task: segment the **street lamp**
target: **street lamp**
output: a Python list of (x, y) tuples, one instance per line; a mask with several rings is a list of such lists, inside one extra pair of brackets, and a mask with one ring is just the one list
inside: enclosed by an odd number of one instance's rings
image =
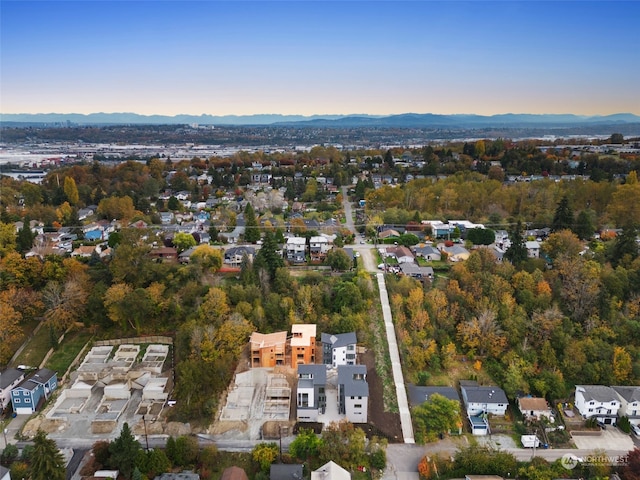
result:
[(146, 423), (146, 419), (145, 415), (142, 416), (143, 422), (145, 435), (146, 449), (147, 453), (149, 450), (149, 446), (147, 430)]
[(3, 431), (5, 446), (6, 449), (8, 445), (7, 437), (8, 429), (6, 428), (4, 428)]

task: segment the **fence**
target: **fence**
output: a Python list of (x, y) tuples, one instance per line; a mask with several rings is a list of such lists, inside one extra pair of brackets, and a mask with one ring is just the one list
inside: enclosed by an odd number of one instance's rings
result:
[(164, 344), (173, 345), (173, 338), (166, 336), (144, 336), (142, 337), (136, 337), (124, 338), (105, 340), (98, 340), (94, 342), (94, 346), (116, 346), (124, 344)]

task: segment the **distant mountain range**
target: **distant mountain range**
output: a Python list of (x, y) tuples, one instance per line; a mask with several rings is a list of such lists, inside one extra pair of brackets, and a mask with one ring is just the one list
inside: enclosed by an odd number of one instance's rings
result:
[(0, 123), (7, 125), (17, 124), (48, 125), (72, 124), (79, 125), (136, 125), (163, 124), (167, 125), (188, 124), (230, 126), (284, 126), (336, 128), (363, 127), (430, 128), (455, 129), (555, 127), (568, 127), (640, 124), (640, 116), (629, 113), (621, 113), (603, 116), (582, 116), (570, 114), (503, 114), (488, 116), (465, 114), (446, 115), (409, 113), (394, 115), (314, 115), (310, 116), (269, 114), (239, 116), (187, 115), (166, 116), (162, 115), (143, 115), (132, 113), (113, 113), (67, 114), (50, 113), (46, 114), (0, 114)]

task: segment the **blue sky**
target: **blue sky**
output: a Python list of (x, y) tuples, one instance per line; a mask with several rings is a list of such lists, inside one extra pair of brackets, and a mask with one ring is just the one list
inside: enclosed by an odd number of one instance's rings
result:
[(572, 113), (581, 114), (640, 113), (640, 2), (472, 1), (349, 1), (132, 1), (32, 1), (0, 0), (0, 113), (49, 113), (134, 112), (144, 114), (310, 114), (477, 113)]

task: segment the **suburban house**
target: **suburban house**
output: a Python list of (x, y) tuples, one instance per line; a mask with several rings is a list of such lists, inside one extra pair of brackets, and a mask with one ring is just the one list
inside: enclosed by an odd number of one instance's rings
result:
[(424, 246), (417, 246), (413, 248), (413, 251), (417, 257), (421, 257), (428, 261), (441, 261), (441, 254), (439, 250), (430, 245), (426, 245)]
[(553, 418), (551, 409), (545, 398), (537, 397), (532, 397), (519, 397), (517, 400), (518, 407), (525, 420), (539, 420), (543, 417), (549, 419)]
[(394, 256), (399, 264), (406, 263), (413, 263), (415, 259), (414, 255), (407, 247), (403, 246), (398, 246), (396, 247), (389, 247), (385, 250), (387, 250), (387, 256)]
[(420, 224), (430, 227), (434, 238), (446, 238), (450, 236), (453, 232), (453, 228), (450, 224), (437, 220), (423, 220)]
[(486, 435), (490, 433), (490, 427), (488, 419), (488, 414), (504, 416), (508, 405), (508, 400), (504, 391), (498, 387), (492, 386), (480, 386), (474, 381), (461, 381), (460, 386), (463, 400), (468, 419), (471, 427), (471, 431), (473, 435)]
[(324, 236), (312, 236), (309, 241), (310, 247), (310, 255), (312, 261), (323, 261), (326, 256), (328, 251), (331, 249), (332, 245), (328, 238)]
[(5, 466), (0, 465), (0, 480), (11, 480), (10, 471), (9, 469), (4, 467)]
[(339, 465), (332, 461), (328, 462), (316, 470), (311, 473), (311, 480), (351, 480), (351, 474), (345, 469)]
[(277, 365), (285, 365), (285, 359), (287, 335), (287, 331), (282, 331), (269, 334), (264, 334), (256, 332), (252, 333), (250, 338), (251, 360), (251, 368), (262, 367), (273, 367)]
[(378, 233), (378, 238), (382, 240), (389, 239), (398, 238), (400, 237), (400, 233), (396, 230), (392, 229), (387, 229), (382, 231)]
[(6, 409), (11, 402), (11, 391), (24, 380), (24, 372), (18, 369), (8, 368), (0, 373), (0, 413)]
[(356, 365), (356, 352), (357, 340), (355, 331), (341, 334), (332, 334), (322, 333), (321, 337), (322, 351), (323, 356), (322, 361), (324, 365), (331, 365), (335, 368), (340, 365)]
[(326, 400), (325, 387), (327, 379), (326, 372), (326, 366), (321, 364), (317, 365), (308, 365), (300, 364), (298, 368), (297, 399), (297, 420), (300, 422), (316, 422), (319, 414), (324, 414), (326, 406)]
[(346, 416), (347, 420), (353, 423), (367, 423), (369, 390), (366, 378), (366, 365), (344, 365), (338, 367), (338, 412)]
[(161, 221), (161, 224), (166, 225), (173, 223), (174, 218), (174, 214), (171, 212), (159, 212), (159, 216)]
[(528, 241), (524, 243), (527, 251), (527, 256), (530, 258), (539, 258), (540, 254), (540, 246), (539, 242), (535, 241)]
[(224, 251), (224, 263), (234, 266), (239, 266), (241, 263), (245, 255), (247, 256), (248, 260), (252, 261), (254, 257), (255, 253), (255, 248), (248, 246), (238, 246), (236, 247), (232, 247)]
[(162, 262), (169, 263), (177, 262), (178, 258), (178, 253), (177, 249), (170, 247), (161, 247), (152, 249), (148, 254), (150, 258), (158, 262)]
[(271, 464), (270, 469), (270, 474), (269, 476), (270, 480), (303, 480), (303, 464)]
[(460, 245), (455, 245), (448, 247), (443, 245), (439, 247), (441, 251), (447, 253), (449, 260), (453, 262), (464, 261), (468, 259), (470, 255), (470, 253), (467, 249)]
[(399, 267), (402, 274), (415, 278), (420, 279), (426, 278), (433, 279), (434, 277), (434, 271), (432, 267), (426, 267), (420, 266), (414, 263), (404, 262), (406, 263), (400, 263)]
[(290, 341), (292, 364), (292, 366), (303, 364), (314, 364), (316, 359), (315, 357), (316, 337), (316, 324), (295, 324), (291, 326), (292, 335)]
[(597, 421), (607, 424), (616, 424), (616, 417), (621, 406), (621, 402), (617, 393), (614, 389), (608, 386), (598, 385), (576, 385), (575, 398), (575, 406), (584, 419), (595, 417)]
[(498, 387), (494, 386), (479, 386), (477, 382), (467, 381), (461, 381), (461, 391), (465, 407), (468, 414), (473, 415), (484, 413), (500, 416), (504, 416), (508, 405), (508, 400), (504, 391)]
[(620, 409), (618, 411), (618, 416), (626, 416), (629, 420), (631, 424), (638, 425), (640, 424), (640, 386), (613, 386), (612, 388), (617, 394), (621, 403)]
[(289, 237), (286, 242), (285, 247), (286, 258), (288, 262), (295, 263), (304, 263), (306, 260), (306, 239), (303, 237)]
[(408, 393), (410, 405), (413, 407), (418, 406), (428, 401), (431, 395), (438, 394), (448, 399), (453, 400), (460, 401), (460, 398), (456, 389), (452, 387), (442, 386), (418, 386), (411, 384), (408, 387)]
[(57, 376), (55, 372), (48, 369), (44, 368), (39, 370), (34, 374), (21, 382), (21, 383), (11, 390), (11, 396), (14, 412), (18, 414), (31, 414), (38, 410), (41, 402), (45, 402), (57, 387)]

